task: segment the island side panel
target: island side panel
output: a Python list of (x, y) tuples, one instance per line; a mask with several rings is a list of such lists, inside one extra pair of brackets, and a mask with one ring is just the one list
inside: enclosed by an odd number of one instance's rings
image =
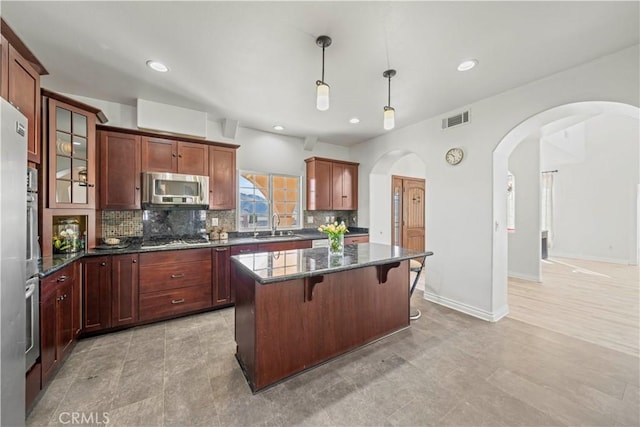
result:
[(255, 303), (255, 288), (257, 285), (253, 279), (241, 273), (232, 262), (232, 268), (236, 269), (235, 280), (236, 293), (235, 312), (235, 325), (234, 329), (235, 339), (237, 345), (236, 356), (244, 371), (250, 386), (253, 390), (255, 382), (255, 346), (256, 342), (255, 338), (256, 328)]
[(309, 321), (309, 304), (304, 302), (304, 292), (305, 282), (304, 278), (266, 285), (256, 284), (256, 348), (255, 385), (257, 390), (303, 370), (312, 365), (312, 350), (314, 341), (319, 338)]

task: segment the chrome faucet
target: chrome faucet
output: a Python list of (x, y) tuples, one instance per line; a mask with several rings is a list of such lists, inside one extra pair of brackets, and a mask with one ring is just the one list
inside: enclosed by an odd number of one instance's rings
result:
[(272, 228), (271, 235), (274, 236), (275, 236), (277, 229), (277, 228), (280, 223), (280, 218), (278, 214), (279, 213), (274, 212), (272, 216)]

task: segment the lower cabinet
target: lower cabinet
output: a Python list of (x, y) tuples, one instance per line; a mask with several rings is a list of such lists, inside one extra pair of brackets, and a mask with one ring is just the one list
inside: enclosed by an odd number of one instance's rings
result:
[(79, 287), (74, 283), (80, 281), (76, 274), (78, 269), (74, 263), (41, 280), (40, 320), (41, 324), (40, 335), (42, 384), (46, 383), (54, 373), (76, 337), (76, 329), (74, 329), (74, 320), (78, 313), (74, 311), (74, 306), (78, 308), (80, 298)]
[(230, 253), (231, 251), (229, 247), (218, 247), (212, 249), (212, 266), (213, 264), (212, 278), (213, 306), (220, 306), (230, 304), (235, 301), (235, 293), (231, 286), (230, 275)]
[(354, 244), (365, 243), (369, 242), (369, 236), (367, 235), (362, 235), (360, 236), (345, 236), (344, 239), (344, 244)]
[(140, 254), (140, 286), (139, 301), (140, 305), (139, 318), (142, 322), (165, 318), (190, 312), (212, 307), (212, 248), (154, 252)]
[(111, 328), (132, 324), (138, 321), (138, 287), (139, 283), (138, 264), (139, 254), (125, 254), (121, 255), (90, 257), (84, 259), (84, 279), (83, 283), (84, 297), (84, 332), (89, 333)]

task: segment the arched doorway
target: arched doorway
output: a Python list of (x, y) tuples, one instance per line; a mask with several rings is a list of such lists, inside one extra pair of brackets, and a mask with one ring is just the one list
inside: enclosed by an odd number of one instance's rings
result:
[[(640, 119), (640, 111), (637, 107), (626, 104), (611, 102), (594, 101), (568, 104), (547, 110), (525, 120), (509, 132), (499, 143), (493, 153), (493, 227), (492, 268), (493, 300), (495, 306), (507, 306), (508, 244), (508, 237), (506, 229), (507, 217), (507, 186), (509, 157), (513, 151), (520, 143), (528, 138), (545, 136), (565, 128), (571, 125), (602, 114), (618, 115)], [(632, 257), (637, 265), (638, 259), (638, 230), (638, 207), (636, 203), (636, 212), (632, 215), (634, 231), (630, 235), (629, 247), (635, 251)]]

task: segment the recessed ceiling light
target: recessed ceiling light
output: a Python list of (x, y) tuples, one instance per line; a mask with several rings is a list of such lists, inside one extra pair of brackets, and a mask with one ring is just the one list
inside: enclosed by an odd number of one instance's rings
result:
[(360, 122), (359, 118), (355, 117), (354, 117), (350, 119), (349, 118), (349, 123), (354, 124), (358, 124)]
[(166, 65), (160, 62), (151, 60), (148, 60), (146, 63), (147, 66), (152, 69), (159, 72), (167, 72), (169, 69)]
[(275, 125), (274, 124), (273, 129), (277, 131), (281, 131), (284, 130), (284, 127), (280, 125)]
[(466, 71), (470, 70), (475, 67), (478, 63), (478, 60), (474, 59), (470, 59), (472, 60), (468, 60), (461, 62), (457, 68), (458, 71)]

